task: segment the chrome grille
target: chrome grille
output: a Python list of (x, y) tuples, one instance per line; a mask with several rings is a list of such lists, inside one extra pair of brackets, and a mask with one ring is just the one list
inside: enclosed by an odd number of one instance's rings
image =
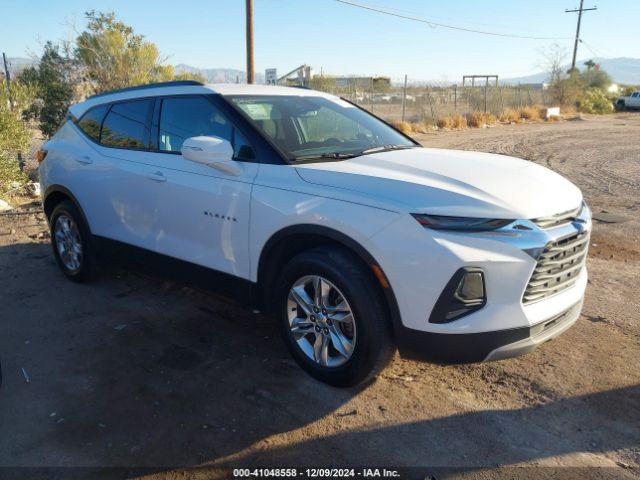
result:
[(546, 298), (569, 288), (574, 285), (586, 261), (589, 239), (589, 232), (580, 232), (549, 243), (539, 258), (536, 266), (523, 296), (523, 303), (528, 304)]
[(550, 228), (569, 223), (580, 214), (582, 207), (583, 206), (564, 212), (550, 216), (537, 218), (531, 221), (541, 228), (544, 229)]

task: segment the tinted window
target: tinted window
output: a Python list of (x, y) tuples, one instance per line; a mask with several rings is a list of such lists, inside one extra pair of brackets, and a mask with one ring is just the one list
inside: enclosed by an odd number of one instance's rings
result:
[(139, 100), (114, 104), (107, 115), (103, 124), (101, 138), (101, 143), (107, 146), (123, 148), (147, 148), (149, 139), (149, 131), (147, 127), (147, 119), (153, 100)]
[(253, 160), (256, 158), (255, 153), (253, 149), (244, 135), (236, 129), (234, 127), (233, 135), (233, 139), (232, 146), (233, 144), (235, 158), (239, 160)]
[(84, 114), (78, 122), (78, 126), (83, 132), (96, 141), (99, 141), (101, 125), (109, 106), (99, 106), (89, 110), (88, 112)]
[(187, 138), (197, 136), (216, 136), (233, 142), (232, 133), (232, 126), (213, 104), (203, 97), (187, 97), (185, 98), (167, 98), (162, 101), (159, 132), (159, 149), (163, 151), (180, 152), (183, 143)]

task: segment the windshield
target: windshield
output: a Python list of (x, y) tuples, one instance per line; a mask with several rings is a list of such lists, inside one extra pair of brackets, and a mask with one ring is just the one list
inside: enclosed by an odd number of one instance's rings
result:
[(275, 144), (291, 161), (313, 161), (342, 159), (387, 150), (417, 147), (417, 145), (375, 117), (347, 102), (337, 99), (333, 100), (318, 96), (272, 95), (274, 96), (231, 96), (227, 98), (249, 118), (253, 125)]

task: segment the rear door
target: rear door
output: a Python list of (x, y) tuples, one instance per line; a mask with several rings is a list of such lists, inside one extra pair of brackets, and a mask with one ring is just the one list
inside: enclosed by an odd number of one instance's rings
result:
[[(151, 250), (244, 278), (250, 278), (248, 246), (251, 189), (259, 166), (250, 155), (253, 150), (240, 130), (233, 125), (209, 96), (186, 95), (157, 98), (151, 134), (153, 152), (147, 153), (143, 161), (143, 180), (140, 191), (141, 201), (152, 225), (146, 243)], [(227, 139), (234, 147), (236, 160), (240, 161), (242, 172), (238, 175), (229, 174), (205, 165), (190, 162), (181, 155), (182, 144), (188, 137), (210, 135)]]
[(79, 120), (77, 126), (84, 132), (88, 150), (80, 154), (76, 159), (79, 169), (92, 172), (74, 188), (87, 215), (93, 234), (139, 246), (145, 246), (145, 239), (149, 234), (149, 223), (148, 213), (142, 207), (139, 188), (143, 171), (140, 162), (149, 146), (151, 117), (153, 113), (154, 99), (135, 99), (108, 104), (91, 109)]

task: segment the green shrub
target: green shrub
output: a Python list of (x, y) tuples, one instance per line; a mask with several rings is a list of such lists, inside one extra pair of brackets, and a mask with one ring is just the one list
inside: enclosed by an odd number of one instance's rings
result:
[(611, 113), (614, 111), (614, 107), (611, 101), (601, 89), (589, 89), (580, 98), (577, 103), (578, 110), (581, 112), (595, 114), (602, 114)]
[(14, 189), (13, 187), (14, 181), (21, 185), (28, 180), (27, 175), (23, 172), (20, 169), (17, 159), (0, 151), (0, 198), (8, 192)]
[(25, 154), (28, 148), (30, 137), (30, 133), (25, 123), (20, 117), (20, 111), (16, 102), (12, 111), (8, 107), (7, 97), (3, 82), (0, 82), (0, 196), (11, 190), (13, 182), (23, 183), (27, 178), (25, 174), (21, 171), (17, 158), (19, 153)]

